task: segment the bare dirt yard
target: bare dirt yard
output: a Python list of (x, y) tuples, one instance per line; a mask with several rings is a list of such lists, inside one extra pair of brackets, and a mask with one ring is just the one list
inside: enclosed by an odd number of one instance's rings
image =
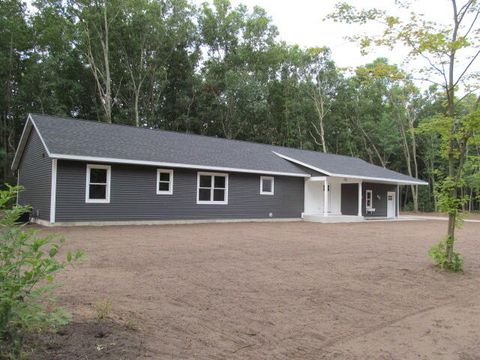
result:
[[(446, 223), (437, 221), (405, 221), (342, 224), (288, 223), (244, 223), (148, 226), (56, 228), (44, 231), (64, 233), (68, 248), (84, 250), (88, 257), (58, 278), (64, 284), (57, 292), (60, 303), (72, 312), (74, 321), (61, 343), (51, 351), (49, 359), (375, 359), (480, 359), (480, 223), (466, 223), (458, 233), (457, 249), (465, 256), (465, 272), (461, 274), (442, 273), (435, 270), (426, 254), (429, 247), (444, 235)], [(112, 305), (105, 333), (75, 332), (75, 326), (95, 322), (95, 305), (110, 300)]]

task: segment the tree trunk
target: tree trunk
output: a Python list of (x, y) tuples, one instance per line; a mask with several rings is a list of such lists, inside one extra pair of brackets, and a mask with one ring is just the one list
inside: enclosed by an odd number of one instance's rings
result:
[(104, 51), (105, 72), (106, 78), (105, 85), (106, 89), (105, 94), (105, 110), (106, 120), (108, 123), (112, 123), (112, 99), (111, 82), (111, 78), (109, 58), (110, 57), (109, 52), (109, 27), (107, 13), (107, 3), (105, 0), (104, 7), (104, 24), (105, 28)]

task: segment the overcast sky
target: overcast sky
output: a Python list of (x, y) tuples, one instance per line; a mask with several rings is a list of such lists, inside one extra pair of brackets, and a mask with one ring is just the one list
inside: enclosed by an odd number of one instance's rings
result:
[[(265, 9), (280, 32), (280, 38), (290, 44), (298, 44), (305, 47), (328, 46), (332, 51), (333, 58), (339, 67), (353, 67), (364, 64), (380, 56), (389, 58), (390, 62), (400, 64), (405, 60), (406, 49), (398, 47), (393, 51), (386, 49), (365, 56), (361, 55), (357, 45), (346, 40), (344, 36), (365, 32), (369, 34), (379, 33), (383, 26), (379, 24), (370, 24), (361, 26), (335, 23), (324, 19), (333, 9), (337, 0), (231, 0), (233, 5), (244, 4), (251, 8), (256, 5)], [(413, 0), (414, 5), (411, 10), (426, 14), (432, 20), (448, 24), (451, 11), (451, 2), (447, 0)], [(400, 15), (394, 0), (349, 0), (348, 3), (359, 8), (377, 8), (387, 10), (390, 14)], [(201, 4), (205, 0), (194, 0), (197, 4)], [(413, 66), (405, 66), (411, 70)], [(408, 10), (403, 14), (408, 16)]]

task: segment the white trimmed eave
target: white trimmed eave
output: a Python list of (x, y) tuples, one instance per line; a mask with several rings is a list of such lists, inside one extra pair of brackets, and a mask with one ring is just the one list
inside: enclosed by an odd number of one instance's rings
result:
[(114, 158), (75, 155), (51, 153), (48, 148), (35, 122), (30, 114), (29, 114), (25, 125), (11, 167), (13, 171), (17, 169), (32, 127), (35, 129), (49, 157), (53, 159), (74, 160), (107, 163), (142, 165), (164, 167), (182, 168), (204, 170), (230, 172), (247, 173), (271, 175), (310, 178), (309, 174), (285, 172), (269, 171), (250, 169), (246, 169), (230, 167), (226, 167), (208, 166), (182, 163), (160, 162), (138, 160)]
[(30, 113), (29, 114), (22, 133), (14, 158), (12, 162), (11, 169), (15, 171), (18, 167), (19, 163), (27, 142), (29, 136), (33, 127), (36, 131), (49, 157), (51, 157), (51, 154), (40, 132), (39, 131), (37, 126)]
[(112, 163), (123, 164), (142, 165), (162, 167), (182, 168), (204, 170), (230, 172), (247, 173), (271, 175), (296, 177), (309, 178), (309, 174), (282, 172), (271, 171), (239, 168), (214, 166), (210, 166), (191, 164), (167, 162), (161, 162), (137, 160), (113, 158), (104, 157), (84, 156), (51, 153), (49, 156), (56, 159), (68, 160), (87, 161), (91, 162)]
[(420, 180), (416, 181), (402, 180), (398, 180), (386, 178), (376, 177), (360, 176), (356, 175), (342, 174), (333, 173), (298, 160), (273, 151), (273, 153), (282, 158), (302, 166), (316, 171), (324, 174), (328, 176), (358, 180), (360, 181), (367, 180), (385, 183), (391, 184), (406, 185), (428, 185), (428, 182)]

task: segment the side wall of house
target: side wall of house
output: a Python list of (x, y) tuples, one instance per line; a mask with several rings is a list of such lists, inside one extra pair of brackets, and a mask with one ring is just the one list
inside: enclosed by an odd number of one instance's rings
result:
[(50, 213), (50, 199), (51, 183), (52, 161), (48, 156), (39, 136), (36, 131), (32, 129), (28, 139), (18, 168), (19, 184), (24, 187), (24, 191), (20, 192), (18, 199), (19, 204), (32, 206), (31, 216), (40, 219), (49, 221)]
[(236, 219), (269, 218), (271, 213), (273, 218), (299, 218), (303, 212), (304, 200), (304, 178), (275, 176), (274, 185), (274, 195), (260, 195), (260, 174), (229, 173), (228, 204), (224, 205), (212, 204), (197, 204), (197, 171), (189, 169), (173, 169), (173, 195), (156, 195), (157, 167), (111, 164), (111, 185), (110, 204), (85, 203), (86, 179), (86, 162), (58, 160), (57, 178), (56, 221), (104, 221), (155, 220)]

